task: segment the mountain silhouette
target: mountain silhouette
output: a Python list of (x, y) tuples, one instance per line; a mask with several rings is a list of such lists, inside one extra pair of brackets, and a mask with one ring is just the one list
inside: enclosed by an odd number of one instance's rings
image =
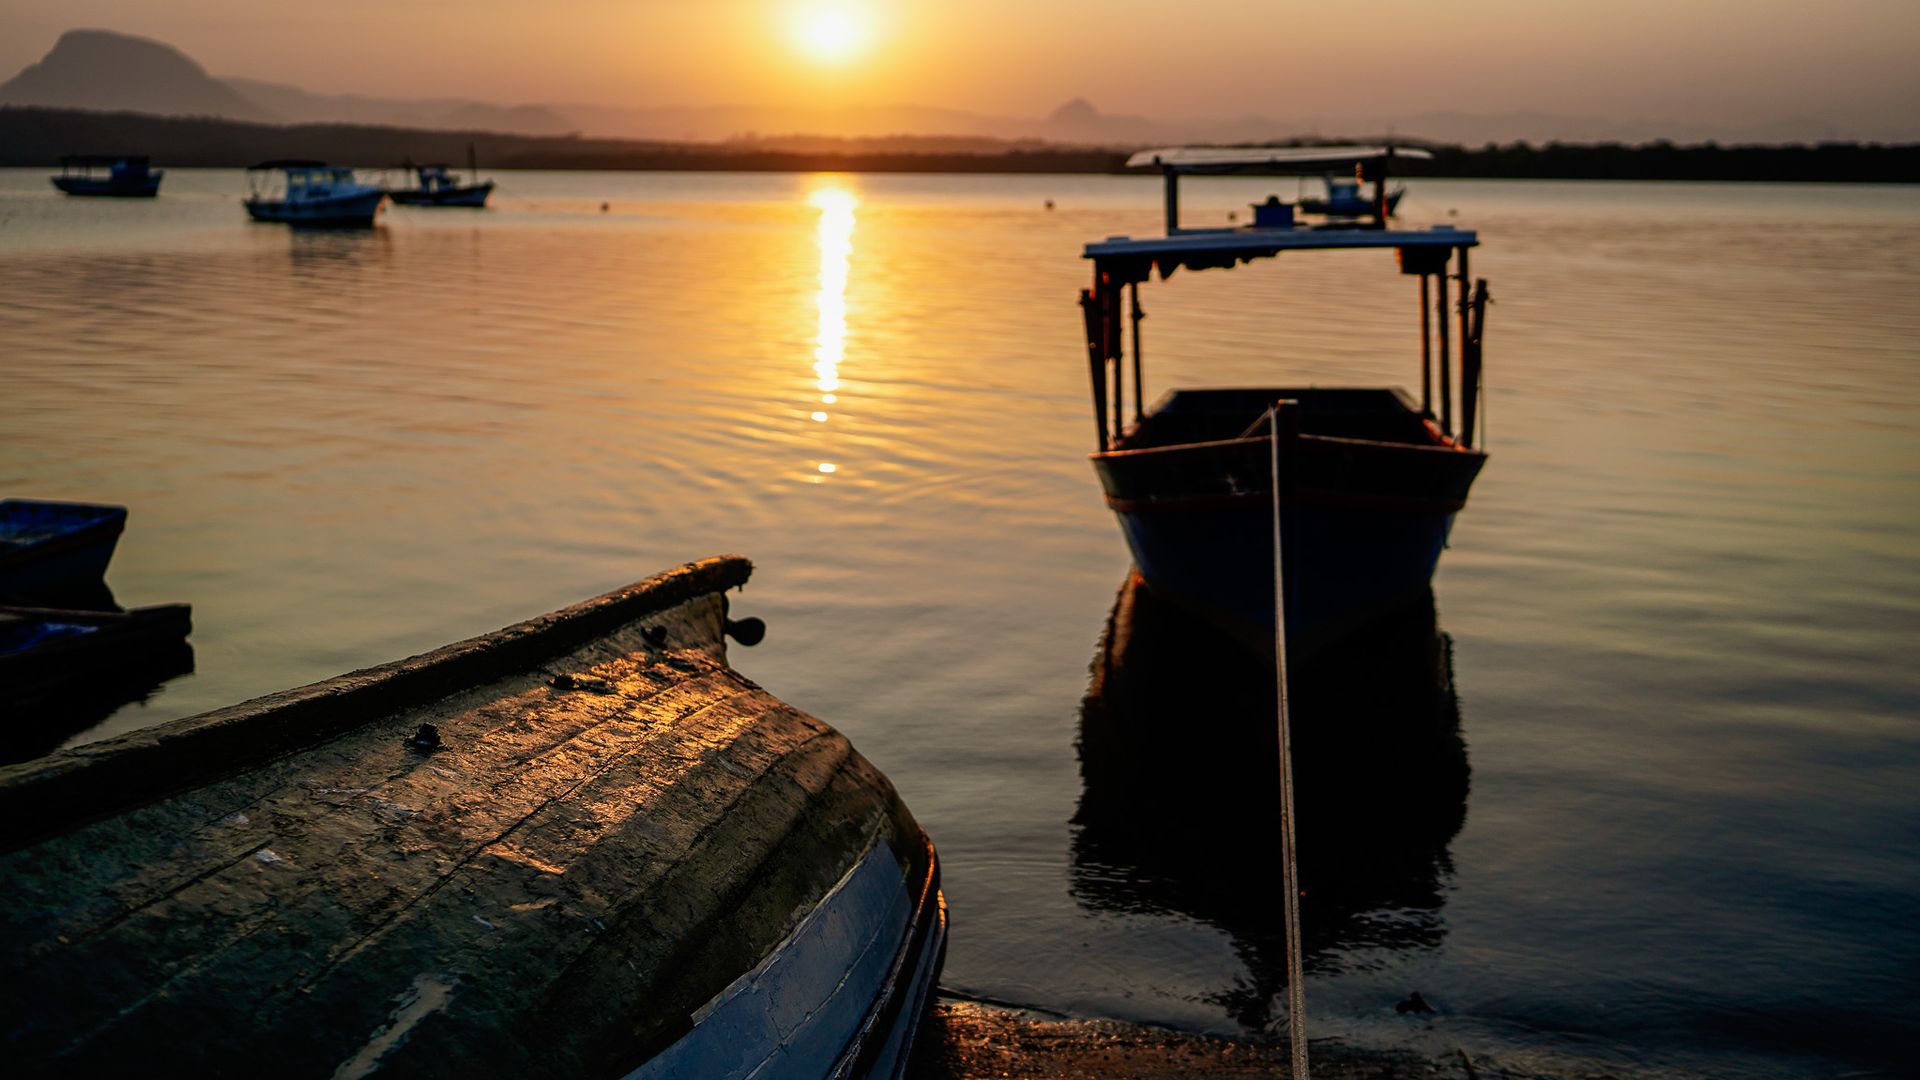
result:
[[(1745, 142), (1808, 141), (1862, 136), (1818, 117), (1788, 117), (1757, 126), (1647, 119), (1622, 122), (1598, 115), (1564, 115), (1525, 110), (1491, 114), (1436, 109), (1413, 114), (1375, 115), (1318, 112), (1328, 102), (1314, 97), (1294, 103), (1305, 115), (1279, 116), (1148, 117), (1102, 113), (1091, 101), (1077, 96), (1043, 116), (1006, 116), (911, 104), (878, 104), (838, 108), (753, 104), (675, 105), (508, 104), (449, 98), (405, 99), (318, 92), (283, 84), (242, 78), (217, 79), (178, 49), (159, 42), (103, 30), (82, 29), (66, 32), (45, 57), (0, 86), (0, 104), (202, 117), (287, 124), (340, 123), (527, 135), (567, 134), (645, 140), (713, 141), (778, 137), (827, 139), (950, 138), (1033, 140), (1086, 147), (1130, 148), (1187, 142), (1258, 142), (1305, 138), (1335, 142), (1391, 136), (1409, 142), (1613, 141), (1631, 143), (1653, 140)], [(1920, 139), (1920, 124), (1909, 122), (1899, 131), (1875, 132), (1875, 138)]]
[(163, 115), (185, 115), (268, 121), (278, 118), (206, 72), (204, 68), (177, 49), (152, 40), (102, 30), (78, 29), (63, 34), (48, 54), (0, 86), (0, 104), (49, 106), (101, 110), (126, 110)]

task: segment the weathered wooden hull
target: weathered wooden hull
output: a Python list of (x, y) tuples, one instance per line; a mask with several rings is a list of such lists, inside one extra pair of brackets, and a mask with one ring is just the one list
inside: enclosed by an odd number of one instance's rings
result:
[[(1486, 456), (1438, 439), (1423, 444), (1303, 433), (1283, 440), (1281, 468), (1287, 479), (1282, 514), (1289, 586), (1287, 614), (1290, 648), (1307, 653), (1350, 634), (1428, 588), (1453, 523)], [(1256, 652), (1270, 652), (1275, 621), (1271, 438), (1261, 435), (1094, 454), (1094, 466), (1141, 574), (1157, 593), (1228, 630)], [(1275, 396), (1316, 392), (1274, 390)]]
[(0, 502), (0, 600), (52, 598), (99, 586), (125, 526), (127, 514), (125, 507), (32, 500), (9, 499)]
[[(831, 727), (780, 702), (726, 665), (723, 592), (747, 580), (745, 559), (699, 562), (577, 606), (431, 653), (0, 770), (0, 940), (11, 974), (0, 994), (13, 1075), (225, 1075), (614, 1077), (668, 1075), (897, 1075), (943, 953), (945, 925), (934, 850), (888, 782)], [(408, 746), (421, 724), (435, 725), (437, 748)]]

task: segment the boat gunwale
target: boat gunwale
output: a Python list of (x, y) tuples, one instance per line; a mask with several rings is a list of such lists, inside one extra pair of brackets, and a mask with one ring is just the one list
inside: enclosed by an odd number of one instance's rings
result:
[[(1303, 433), (1291, 437), (1297, 442), (1392, 448), (1432, 452), (1474, 454), (1485, 457), (1485, 452), (1450, 439), (1442, 443), (1416, 443)], [(1138, 457), (1160, 453), (1218, 449), (1272, 441), (1270, 435), (1263, 434), (1230, 439), (1176, 443), (1159, 446), (1095, 451), (1087, 456), (1093, 461)]]
[[(1370, 496), (1308, 488), (1295, 493), (1289, 503), (1320, 508), (1405, 513), (1457, 513), (1465, 507), (1467, 499), (1442, 499), (1396, 495)], [(1129, 498), (1111, 495), (1105, 497), (1109, 509), (1119, 514), (1137, 516), (1146, 514), (1204, 512), (1253, 506), (1268, 508), (1272, 505), (1271, 491), (1260, 490), (1244, 492), (1157, 498)]]
[(753, 564), (741, 555), (723, 555), (692, 562), (567, 607), (422, 653), (0, 768), (0, 852), (13, 850), (323, 743), (395, 714), (497, 681), (573, 651), (645, 616), (747, 583)]

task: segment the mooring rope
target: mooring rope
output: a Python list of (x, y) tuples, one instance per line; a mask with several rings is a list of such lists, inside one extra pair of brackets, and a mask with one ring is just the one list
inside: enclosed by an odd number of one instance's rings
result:
[(1309, 1080), (1299, 908), (1300, 895), (1296, 852), (1288, 696), (1284, 551), (1282, 519), (1283, 489), (1282, 443), (1287, 433), (1282, 424), (1283, 405), (1275, 402), (1269, 413), (1272, 452), (1274, 629), (1277, 702), (1277, 726), (1286, 944), (1289, 1035), (1293, 1080)]

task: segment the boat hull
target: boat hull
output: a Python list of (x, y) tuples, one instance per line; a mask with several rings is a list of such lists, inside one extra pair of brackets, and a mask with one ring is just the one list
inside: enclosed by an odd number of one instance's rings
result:
[[(1453, 514), (1397, 514), (1304, 507), (1284, 512), (1289, 564), (1294, 567), (1288, 599), (1288, 628), (1293, 648), (1311, 651), (1359, 629), (1428, 587), (1453, 523)], [(1272, 520), (1270, 504), (1250, 504), (1181, 512), (1116, 513), (1138, 570), (1159, 593), (1226, 629), (1251, 648), (1270, 648), (1274, 623)]]
[[(1424, 445), (1307, 434), (1282, 441), (1283, 539), (1287, 564), (1287, 627), (1290, 648), (1309, 653), (1360, 629), (1428, 588), (1458, 512), (1485, 456), (1441, 440)], [(1271, 655), (1275, 616), (1271, 439), (1261, 436), (1094, 455), (1095, 467), (1138, 569), (1156, 593), (1231, 632), (1248, 647)]]
[(464, 208), (484, 208), (495, 185), (491, 180), (482, 184), (433, 190), (417, 189), (404, 189), (388, 191), (388, 196), (398, 205)]
[(256, 221), (310, 228), (370, 228), (386, 196), (383, 191), (372, 190), (343, 196), (296, 200), (248, 199), (245, 204), (249, 216)]
[(118, 506), (17, 499), (0, 501), (0, 600), (59, 598), (99, 588), (126, 523), (127, 509)]
[(95, 197), (147, 198), (156, 197), (162, 177), (158, 172), (141, 178), (121, 180), (73, 177), (52, 177), (51, 182), (55, 187), (69, 195)]
[(833, 728), (780, 702), (725, 663), (726, 592), (746, 582), (746, 560), (728, 557), (698, 562), (584, 603), (432, 652), (0, 770), (0, 884), (16, 901), (0, 908), (0, 953), (16, 976), (0, 986), (0, 1006), (9, 1017), (9, 1065), (17, 1075), (227, 1075), (241, 1062), (271, 1061), (289, 1075), (457, 1077), (899, 1076), (941, 967), (946, 928), (936, 852), (890, 784)]

